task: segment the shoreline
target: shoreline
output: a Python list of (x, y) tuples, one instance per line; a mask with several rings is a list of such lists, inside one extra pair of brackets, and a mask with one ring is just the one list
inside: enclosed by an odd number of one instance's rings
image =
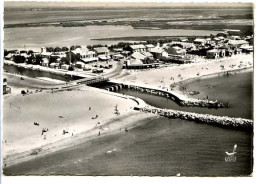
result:
[[(134, 107), (138, 106), (139, 107), (143, 107), (147, 104), (143, 100), (133, 97), (127, 95), (127, 96), (115, 93), (108, 92), (103, 90), (89, 87), (84, 88), (95, 93), (99, 92), (101, 96), (115, 96), (112, 98), (119, 98), (124, 99), (125, 103), (130, 105), (130, 111), (126, 112), (119, 116), (110, 116), (105, 119), (102, 123), (102, 129), (99, 128), (99, 126), (85, 130), (75, 134), (74, 136), (66, 137), (56, 140), (52, 142), (46, 143), (40, 146), (33, 146), (29, 149), (21, 152), (13, 152), (11, 149), (3, 158), (3, 162), (6, 168), (7, 167), (20, 163), (24, 162), (49, 154), (53, 153), (62, 149), (68, 148), (72, 146), (80, 144), (84, 142), (89, 141), (98, 137), (96, 132), (102, 132), (100, 136), (101, 137), (104, 135), (108, 135), (120, 132), (124, 128), (130, 129), (134, 127), (141, 122), (157, 117), (156, 115), (141, 113), (143, 112), (134, 111)], [(132, 105), (129, 104), (129, 99)], [(37, 152), (35, 155), (31, 154)], [(80, 127), (82, 125), (76, 125)]]
[(193, 96), (183, 92), (184, 91), (180, 88), (188, 84), (192, 83), (196, 81), (210, 78), (221, 77), (225, 76), (228, 71), (232, 76), (234, 73), (237, 74), (245, 72), (254, 72), (254, 71), (253, 67), (246, 67), (248, 68), (244, 68), (232, 70), (222, 71), (210, 74), (203, 75), (198, 77), (186, 79), (181, 81), (176, 82), (178, 83), (174, 83), (170, 84), (170, 86), (174, 85), (175, 86), (173, 90), (174, 91), (175, 91), (191, 98), (195, 98)]
[[(135, 127), (136, 125), (153, 119), (158, 118), (158, 115), (143, 113), (141, 112), (135, 111), (130, 113), (119, 118), (112, 119), (105, 123), (106, 126), (115, 126), (115, 128), (102, 133), (99, 137), (94, 132), (99, 128), (95, 128), (85, 132), (83, 132), (73, 137), (68, 137), (62, 140), (55, 142), (39, 147), (20, 153), (17, 153), (12, 155), (8, 155), (3, 158), (3, 164), (7, 167), (11, 166), (36, 159), (65, 149), (69, 149), (74, 146), (80, 145), (80, 144), (94, 140), (104, 136), (117, 134), (118, 133), (125, 130), (122, 129), (124, 128), (117, 127), (118, 123), (120, 123), (124, 120), (124, 126), (126, 126), (128, 130), (129, 130)], [(30, 154), (34, 150), (36, 150), (39, 149), (41, 150), (36, 154), (36, 156)], [(127, 118), (131, 118), (127, 120), (124, 119)]]

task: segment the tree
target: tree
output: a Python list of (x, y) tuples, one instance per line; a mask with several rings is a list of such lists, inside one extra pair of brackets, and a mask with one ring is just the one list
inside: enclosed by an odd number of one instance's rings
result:
[(15, 55), (13, 59), (15, 63), (24, 63), (26, 59), (24, 56), (16, 55), (16, 57)]
[(51, 56), (49, 62), (49, 64), (54, 63), (56, 63), (58, 58), (60, 57), (56, 56)]
[(65, 51), (69, 51), (69, 48), (67, 47), (62, 47), (61, 50), (65, 52)]
[(28, 52), (27, 50), (27, 55), (30, 55), (34, 53), (33, 50), (29, 50)]
[(37, 65), (41, 65), (41, 64), (43, 60), (42, 56), (40, 55), (36, 55), (35, 62), (34, 64)]
[(75, 46), (70, 46), (70, 50), (75, 50)]
[(32, 55), (28, 57), (26, 63), (29, 64), (34, 64), (36, 62), (36, 58)]
[(76, 44), (75, 49), (80, 48), (82, 47), (78, 45), (77, 46)]
[(61, 52), (63, 50), (59, 47), (55, 47), (54, 50), (54, 52)]
[(54, 51), (53, 47), (46, 47), (46, 51), (49, 52), (53, 52)]
[(63, 65), (64, 64), (70, 65), (71, 64), (69, 58), (65, 57), (62, 57), (60, 61)]
[(74, 71), (74, 69), (72, 65), (70, 65), (68, 69), (68, 71)]
[(4, 51), (4, 56), (7, 56), (9, 53), (5, 48)]

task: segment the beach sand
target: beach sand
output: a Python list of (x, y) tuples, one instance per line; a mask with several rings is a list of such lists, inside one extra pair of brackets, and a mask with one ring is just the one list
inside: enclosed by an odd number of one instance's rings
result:
[[(110, 93), (105, 91), (85, 86), (68, 91), (60, 91), (52, 93), (49, 91), (40, 92), (23, 96), (20, 94), (4, 97), (3, 108), (3, 155), (4, 163), (8, 165), (13, 164), (30, 159), (35, 157), (32, 150), (36, 148), (42, 149), (37, 156), (79, 143), (79, 139), (85, 141), (84, 137), (95, 137), (110, 132), (119, 131), (119, 129), (129, 128), (133, 124), (137, 123), (141, 119), (145, 119), (154, 115), (140, 113), (132, 110), (137, 104), (134, 100), (128, 99), (122, 95)], [(117, 104), (120, 115), (115, 114), (115, 107)], [(48, 131), (42, 134), (42, 129), (48, 129)], [(68, 132), (63, 136), (63, 130)], [(33, 124), (35, 122), (39, 123), (39, 126)]]
[[(218, 73), (223, 72), (239, 70), (245, 68), (253, 68), (253, 53), (250, 54), (235, 55), (231, 57), (227, 57), (219, 59), (207, 59), (202, 62), (189, 64), (177, 65), (166, 67), (156, 69), (144, 70), (129, 70), (127, 75), (117, 79), (117, 81), (135, 83), (141, 85), (151, 86), (149, 87), (170, 89), (175, 91), (179, 89), (173, 87), (173, 85), (188, 79), (200, 78), (199, 77)], [(225, 67), (222, 69), (221, 65)]]

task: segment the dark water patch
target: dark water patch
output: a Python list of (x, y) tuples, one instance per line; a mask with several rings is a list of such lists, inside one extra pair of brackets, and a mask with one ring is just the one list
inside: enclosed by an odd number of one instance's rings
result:
[(125, 88), (116, 92), (123, 94), (134, 96), (143, 99), (147, 103), (153, 106), (161, 108), (173, 109), (177, 110), (207, 114), (211, 114), (215, 115), (224, 116), (237, 117), (249, 119), (253, 119), (253, 91), (252, 72), (245, 72), (227, 77), (211, 78), (198, 80), (191, 83), (186, 84), (187, 91), (199, 91), (199, 94), (193, 96), (194, 98), (203, 99), (209, 98), (209, 100), (217, 100), (221, 102), (228, 102), (230, 107), (228, 108), (221, 108), (217, 109), (213, 108), (207, 108), (193, 107), (181, 106), (171, 99), (164, 97), (142, 92), (135, 90)]
[(26, 68), (20, 67), (13, 65), (8, 65), (4, 64), (3, 69), (9, 73), (17, 74), (26, 76), (34, 78), (39, 77), (46, 77), (48, 78), (60, 80), (68, 82), (72, 80), (82, 79), (79, 77), (73, 76), (69, 76), (61, 75), (44, 71), (29, 69), (31, 68)]

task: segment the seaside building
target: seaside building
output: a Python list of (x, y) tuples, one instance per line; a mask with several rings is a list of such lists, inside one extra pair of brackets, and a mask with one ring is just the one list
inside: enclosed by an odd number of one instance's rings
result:
[(76, 67), (80, 69), (83, 69), (85, 65), (86, 64), (80, 61), (77, 61), (75, 64)]
[(236, 48), (240, 48), (242, 46), (248, 46), (249, 44), (250, 43), (244, 40), (228, 40), (228, 46), (229, 44), (230, 48), (235, 49)]
[(213, 50), (208, 50), (206, 56), (207, 58), (212, 59), (216, 59), (220, 57), (219, 53), (220, 53), (218, 49), (211, 49)]
[(139, 52), (134, 52), (131, 56), (131, 58), (138, 60), (144, 60), (146, 56)]
[(199, 45), (203, 45), (207, 42), (206, 41), (205, 39), (197, 38), (193, 41), (194, 44)]
[(186, 55), (187, 52), (186, 49), (183, 49), (178, 46), (174, 46), (172, 47), (168, 47), (170, 48), (166, 49), (166, 52), (170, 55), (168, 56), (182, 55)]
[(114, 54), (112, 57), (114, 60), (119, 61), (122, 59), (124, 59), (124, 56), (123, 55), (118, 53), (119, 54)]
[(230, 39), (233, 40), (241, 40), (240, 36), (230, 36)]
[(152, 48), (150, 51), (150, 53), (152, 53), (154, 58), (156, 59), (160, 59), (162, 57), (168, 57), (169, 55), (168, 54), (163, 48), (159, 47), (154, 47), (156, 48)]
[(149, 63), (145, 64), (140, 60), (129, 60), (127, 61), (126, 61), (124, 66), (123, 67), (123, 68), (130, 69), (142, 69), (155, 68), (159, 66), (159, 63)]
[(97, 56), (103, 55), (108, 56), (109, 54), (109, 49), (106, 47), (96, 47), (98, 48), (94, 48), (95, 53), (96, 51)]
[(253, 52), (253, 46), (245, 45), (240, 47), (241, 51), (241, 52), (248, 53)]
[(145, 44), (146, 50), (147, 51), (149, 52), (152, 48), (156, 47), (155, 46), (151, 44), (147, 44), (146, 46)]
[(55, 69), (59, 68), (59, 63), (51, 63), (50, 66), (50, 68), (55, 68)]
[(96, 47), (98, 48), (94, 48), (94, 52), (95, 51), (97, 56), (99, 60), (104, 61), (106, 61), (110, 59), (109, 53), (109, 49), (106, 47)]
[(192, 43), (188, 42), (178, 42), (174, 41), (170, 43), (169, 42), (168, 46), (176, 46), (174, 45), (179, 46), (177, 45), (182, 46), (183, 49), (194, 50), (196, 50), (196, 46)]
[(49, 59), (45, 58), (42, 59), (42, 64), (41, 62), (42, 66), (47, 67), (48, 67), (49, 63)]
[(145, 52), (147, 47), (142, 44), (138, 44), (140, 45), (130, 45), (130, 49), (132, 53), (135, 52)]
[(61, 64), (61, 69), (66, 70), (70, 69), (69, 68), (69, 65), (65, 64), (63, 64), (62, 66)]

